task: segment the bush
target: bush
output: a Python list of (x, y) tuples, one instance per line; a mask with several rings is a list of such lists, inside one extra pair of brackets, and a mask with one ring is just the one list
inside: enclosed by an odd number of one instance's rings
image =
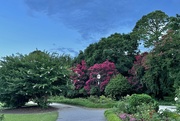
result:
[(107, 110), (104, 112), (105, 118), (106, 116), (107, 121), (121, 121), (121, 119), (111, 110)]
[(176, 113), (177, 112), (172, 112), (168, 110), (166, 110), (162, 112), (161, 116), (164, 118), (166, 118), (177, 121), (180, 121), (180, 114)]
[(136, 107), (145, 103), (145, 104), (149, 104), (153, 106), (155, 111), (157, 112), (159, 108), (158, 103), (150, 96), (146, 94), (134, 94), (132, 95), (131, 95), (128, 101), (131, 107), (132, 106), (135, 110), (134, 111), (136, 112)]
[(132, 94), (134, 95), (124, 97), (124, 99), (123, 99), (118, 103), (116, 111), (120, 113), (124, 113), (133, 114), (137, 112), (138, 111), (138, 107), (144, 105), (150, 106), (151, 108), (151, 110), (155, 110), (157, 112), (159, 107), (157, 102), (152, 98), (148, 95), (144, 94)]
[(130, 87), (131, 87), (126, 78), (124, 77), (120, 74), (119, 74), (117, 75), (115, 76), (117, 77), (112, 78), (108, 84), (105, 89), (105, 94), (108, 95), (109, 95), (113, 98), (117, 100), (121, 99), (119, 98), (126, 95), (130, 92)]

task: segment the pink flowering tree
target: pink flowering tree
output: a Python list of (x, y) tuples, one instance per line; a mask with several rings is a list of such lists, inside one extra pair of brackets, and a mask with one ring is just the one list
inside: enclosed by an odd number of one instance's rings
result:
[(87, 68), (86, 63), (83, 59), (79, 65), (78, 63), (76, 67), (72, 68), (73, 74), (71, 75), (71, 79), (73, 84), (75, 88), (75, 90), (79, 90), (84, 89), (85, 84), (86, 82), (89, 78), (88, 71), (88, 66)]
[(87, 80), (86, 85), (85, 87), (84, 87), (86, 91), (90, 94), (96, 94), (100, 95), (105, 92), (104, 91), (104, 90), (106, 86), (109, 82), (112, 76), (117, 74), (117, 71), (114, 63), (110, 62), (108, 60), (100, 64), (95, 64), (88, 69), (89, 73), (89, 80)]
[(147, 71), (148, 67), (146, 64), (145, 66), (146, 56), (149, 54), (146, 52), (139, 55), (137, 55), (136, 54), (135, 59), (133, 66), (133, 67), (127, 72), (131, 75), (127, 78), (129, 82), (132, 86), (132, 88), (136, 93), (141, 92), (142, 92), (144, 88), (145, 88), (143, 83), (142, 82), (142, 77), (144, 76), (145, 72), (146, 69)]

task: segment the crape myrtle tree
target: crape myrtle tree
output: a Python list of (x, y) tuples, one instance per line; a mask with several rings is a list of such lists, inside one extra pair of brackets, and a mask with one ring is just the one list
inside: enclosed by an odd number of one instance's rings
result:
[[(104, 93), (104, 90), (106, 86), (109, 82), (111, 78), (112, 77), (118, 73), (117, 71), (114, 63), (110, 62), (108, 60), (100, 64), (95, 64), (88, 69), (89, 73), (89, 80), (87, 80), (85, 87), (84, 87), (87, 92), (92, 95), (99, 95), (99, 96)], [(97, 76), (99, 75), (100, 77), (98, 78)]]
[(159, 10), (157, 10), (143, 16), (140, 20), (138, 20), (134, 28), (132, 33), (132, 37), (138, 40), (143, 40), (144, 42), (144, 46), (148, 48), (149, 47), (153, 47), (155, 43), (161, 40), (162, 34), (163, 36), (166, 32), (168, 27), (169, 19), (168, 15), (167, 15), (163, 12)]
[(80, 51), (82, 52), (75, 58), (74, 62), (76, 62), (80, 63), (80, 61), (82, 58), (86, 61), (88, 66), (92, 66), (97, 63), (102, 63), (107, 60), (114, 63), (115, 64), (117, 69), (121, 74), (126, 75), (128, 74), (128, 71), (132, 66), (134, 59), (134, 55), (136, 55), (138, 45), (137, 40), (131, 38), (131, 34), (123, 34), (115, 33), (106, 38), (102, 38), (100, 41), (89, 45), (84, 51), (85, 52)]
[(86, 82), (89, 78), (88, 68), (85, 61), (83, 59), (80, 64), (78, 64), (74, 67), (72, 68), (72, 72), (73, 72), (70, 77), (72, 82), (74, 86), (74, 91), (77, 91), (78, 94), (76, 94), (80, 96), (81, 94), (82, 96), (87, 93), (86, 92), (84, 89), (84, 85), (85, 87)]
[(0, 69), (1, 76), (0, 74), (0, 102), (4, 103), (8, 106), (13, 107), (20, 107), (30, 100), (32, 100), (42, 107), (46, 107), (48, 103), (48, 100), (47, 100), (49, 96), (56, 95), (62, 92), (62, 90), (66, 84), (68, 79), (68, 76), (69, 72), (63, 64), (66, 63), (61, 61), (60, 61), (61, 56), (59, 56), (55, 53), (51, 54), (47, 52), (44, 52), (37, 50), (27, 55), (21, 55), (21, 54), (9, 56), (4, 57), (0, 64), (1, 68)]
[(143, 81), (143, 77), (145, 73), (145, 72), (148, 68), (146, 64), (145, 65), (146, 59), (146, 58), (148, 54), (149, 53), (145, 52), (144, 53), (136, 55), (135, 58), (135, 60), (133, 64), (133, 67), (128, 71), (129, 75), (127, 78), (129, 83), (131, 86), (133, 93), (145, 93), (146, 89), (146, 87)]

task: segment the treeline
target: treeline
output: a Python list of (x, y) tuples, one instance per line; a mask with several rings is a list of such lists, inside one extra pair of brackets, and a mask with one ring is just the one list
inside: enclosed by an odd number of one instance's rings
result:
[[(106, 38), (102, 38), (99, 42), (90, 44), (84, 51), (81, 51), (77, 57), (73, 58), (67, 55), (60, 55), (53, 53), (43, 52), (39, 50), (36, 50), (27, 55), (18, 54), (18, 55), (7, 56), (2, 59), (0, 63), (0, 102), (4, 103), (8, 106), (15, 107), (22, 106), (31, 99), (43, 107), (47, 106), (49, 97), (55, 95), (63, 95), (67, 97), (86, 97), (92, 95), (98, 95), (96, 96), (104, 95), (109, 96), (117, 100), (128, 94), (139, 93), (145, 93), (155, 97), (161, 99), (168, 95), (174, 96), (176, 91), (180, 86), (180, 16), (170, 17), (163, 12), (158, 10), (143, 16), (136, 24), (132, 32), (125, 34), (115, 33)], [(141, 41), (143, 41), (145, 47), (151, 48), (150, 52), (141, 53), (138, 47)]]

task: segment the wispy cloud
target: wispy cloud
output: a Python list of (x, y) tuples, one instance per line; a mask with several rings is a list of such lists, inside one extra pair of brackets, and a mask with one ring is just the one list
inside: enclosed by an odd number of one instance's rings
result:
[(95, 37), (101, 35), (99, 36), (104, 35), (111, 31), (115, 29), (121, 29), (127, 27), (125, 28), (132, 26), (134, 16), (138, 11), (133, 9), (135, 8), (131, 5), (136, 3), (132, 1), (131, 0), (131, 4), (125, 0), (65, 0), (25, 0), (25, 1), (28, 6), (32, 11), (41, 12), (53, 18), (57, 19), (64, 24), (70, 28), (74, 29), (80, 33), (84, 40), (85, 39), (91, 39)]

